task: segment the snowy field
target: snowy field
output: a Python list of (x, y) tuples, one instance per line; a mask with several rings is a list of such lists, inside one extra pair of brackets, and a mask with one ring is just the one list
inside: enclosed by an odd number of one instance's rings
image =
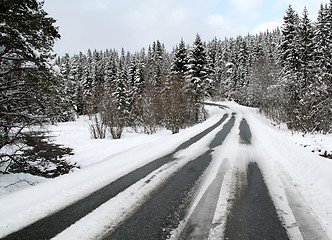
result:
[[(88, 118), (82, 117), (73, 122), (63, 123), (49, 127), (50, 133), (55, 142), (73, 148), (75, 155), (69, 157), (68, 161), (77, 163), (80, 169), (54, 179), (47, 179), (26, 174), (9, 174), (0, 176), (0, 220), (0, 237), (29, 224), (93, 192), (97, 189), (135, 169), (151, 161), (172, 151), (181, 143), (189, 139), (196, 134), (217, 122), (226, 111), (212, 106), (206, 106), (210, 116), (206, 121), (191, 128), (185, 129), (174, 135), (169, 131), (161, 129), (154, 135), (139, 134), (127, 128), (122, 139), (117, 140), (107, 139), (99, 140), (91, 139), (88, 126)], [(232, 151), (237, 138), (238, 131), (237, 127), (242, 117), (246, 118), (253, 134), (252, 149), (248, 150), (244, 149), (242, 153), (252, 155), (263, 170), (263, 174), (280, 215), (284, 218), (292, 237), (300, 239), (295, 227), (293, 232), (291, 228), (294, 220), (291, 213), (283, 187), (288, 187), (290, 192), (294, 192), (303, 198), (302, 203), (309, 208), (314, 217), (323, 227), (327, 235), (332, 238), (332, 206), (329, 202), (332, 198), (332, 190), (330, 186), (332, 179), (332, 160), (318, 156), (323, 150), (332, 153), (332, 135), (307, 135), (303, 137), (300, 133), (294, 134), (283, 128), (274, 127), (264, 116), (257, 114), (256, 109), (246, 108), (233, 103), (226, 103), (238, 116), (235, 126), (223, 145), (216, 151), (215, 158), (237, 158), (239, 154)], [(104, 217), (110, 218), (106, 210), (118, 206), (119, 211), (113, 211), (111, 217), (115, 220), (126, 215), (133, 208), (143, 200), (142, 195), (149, 193), (154, 186), (143, 184), (144, 180), (135, 184), (115, 198), (100, 207), (79, 222), (58, 236), (58, 239), (64, 239), (68, 236), (74, 237), (73, 233), (79, 233), (85, 236), (94, 236), (94, 231), (101, 231), (108, 226), (101, 226), (91, 225), (92, 229), (84, 229), (87, 223), (99, 222)], [(177, 163), (163, 166), (162, 172), (158, 169), (158, 177), (153, 184), (159, 184), (176, 170), (188, 161), (188, 156), (193, 157), (203, 153), (214, 135), (222, 125), (202, 139), (198, 145), (189, 147), (181, 152)], [(220, 218), (225, 219), (225, 206), (221, 203), (227, 203), (227, 193), (230, 189), (223, 185), (220, 197), (220, 203), (215, 216), (215, 221), (220, 223)], [(125, 210), (120, 206), (124, 204), (131, 207)], [(225, 184), (231, 180), (226, 173)], [(217, 233), (219, 229), (212, 229), (211, 234)], [(211, 168), (212, 175), (217, 173)], [(206, 184), (214, 179), (210, 177)], [(211, 166), (217, 164), (215, 160)], [(292, 185), (288, 186), (286, 182)]]

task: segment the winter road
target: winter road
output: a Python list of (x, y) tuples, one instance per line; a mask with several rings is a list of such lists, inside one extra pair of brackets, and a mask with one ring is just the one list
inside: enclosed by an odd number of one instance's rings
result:
[(207, 167), (212, 159), (211, 154), (213, 148), (220, 145), (224, 140), (234, 125), (235, 119), (234, 115), (224, 126), (222, 130), (217, 134), (211, 143), (207, 152), (188, 163), (178, 172), (158, 191), (147, 201), (141, 209), (133, 215), (130, 219), (107, 236), (107, 239), (166, 239), (169, 235), (172, 229), (176, 228), (180, 220), (182, 220), (186, 212), (185, 211), (193, 195), (195, 189), (196, 183)]
[[(130, 216), (119, 224), (100, 234), (99, 239), (219, 239), (289, 239), (287, 231), (280, 220), (259, 167), (255, 162), (255, 159), (245, 159), (243, 169), (239, 168), (235, 175), (234, 196), (228, 200), (229, 204), (223, 234), (215, 238), (211, 238), (210, 233), (214, 225), (215, 212), (219, 205), (221, 190), (224, 184), (225, 176), (233, 163), (233, 159), (225, 159), (219, 164), (214, 177), (206, 188), (202, 191), (202, 182), (208, 173), (208, 169), (212, 163), (214, 152), (223, 145), (226, 138), (233, 132), (239, 132), (237, 145), (240, 152), (241, 146), (251, 146), (252, 133), (246, 120), (229, 110), (218, 122), (180, 145), (171, 153), (153, 161), (127, 174), (90, 195), (63, 209), (22, 229), (3, 238), (4, 239), (51, 239), (93, 211), (104, 203), (115, 197), (130, 186), (141, 180), (153, 172), (167, 165), (178, 161), (176, 154), (198, 143), (205, 137), (215, 131), (214, 135), (205, 152), (189, 160), (167, 178), (165, 182), (156, 186), (141, 205), (133, 211)], [(198, 194), (201, 190), (202, 194)]]

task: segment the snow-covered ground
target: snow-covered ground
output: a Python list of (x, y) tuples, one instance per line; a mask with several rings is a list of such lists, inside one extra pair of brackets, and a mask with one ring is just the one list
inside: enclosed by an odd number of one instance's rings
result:
[[(332, 206), (329, 202), (332, 198), (332, 189), (329, 185), (332, 181), (332, 160), (317, 156), (318, 150), (332, 152), (332, 135), (309, 135), (293, 134), (289, 131), (275, 127), (264, 116), (257, 114), (256, 110), (229, 102), (225, 103), (231, 110), (222, 110), (217, 107), (207, 106), (209, 117), (207, 121), (173, 135), (168, 130), (161, 130), (152, 135), (138, 134), (129, 130), (125, 132), (123, 138), (119, 140), (106, 139), (100, 140), (91, 139), (89, 131), (87, 118), (80, 118), (76, 121), (49, 127), (55, 142), (73, 148), (75, 155), (69, 157), (69, 161), (76, 162), (82, 168), (70, 173), (51, 180), (26, 174), (12, 174), (0, 176), (0, 237), (29, 224), (65, 206), (70, 204), (131, 171), (151, 161), (172, 151), (181, 143), (187, 140), (196, 134), (217, 122), (226, 111), (236, 111), (237, 119), (234, 127), (222, 146), (215, 150), (208, 176), (202, 186), (200, 196), (216, 174), (219, 167), (225, 158), (230, 163), (230, 170), (226, 173), (214, 219), (214, 229), (210, 232), (211, 239), (222, 231), (226, 214), (229, 192), (232, 186), (232, 174), (240, 168), (239, 162), (245, 158), (257, 162), (262, 169), (263, 174), (279, 213), (283, 218), (292, 237), (296, 239), (301, 239), (290, 205), (291, 197), (297, 196), (302, 199), (301, 203), (323, 227), (323, 231), (332, 239)], [(98, 231), (101, 232), (117, 222), (143, 201), (144, 194), (148, 194), (153, 188), (167, 178), (175, 171), (192, 158), (204, 152), (216, 132), (220, 130), (220, 126), (202, 139), (199, 144), (193, 145), (177, 154), (179, 161), (173, 164), (167, 164), (149, 175), (148, 179), (158, 176), (150, 185), (144, 184), (145, 178), (132, 186), (110, 201), (104, 204), (86, 217), (58, 236), (58, 239), (66, 239), (67, 235), (74, 239), (83, 237), (93, 239)], [(238, 126), (242, 117), (246, 119), (253, 133), (252, 146), (248, 148), (242, 147), (239, 152), (238, 145)], [(110, 208), (113, 221), (101, 224), (104, 218), (110, 219)], [(125, 202), (128, 209), (122, 207)]]
[(332, 158), (332, 134), (318, 134), (320, 133), (313, 134), (293, 133), (287, 131), (287, 134), (290, 140), (299, 145), (319, 155), (328, 155)]

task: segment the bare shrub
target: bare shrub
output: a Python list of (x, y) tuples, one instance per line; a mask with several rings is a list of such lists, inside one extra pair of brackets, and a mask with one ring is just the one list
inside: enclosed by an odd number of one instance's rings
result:
[(104, 139), (106, 136), (106, 130), (107, 128), (103, 122), (99, 114), (96, 114), (92, 116), (92, 123), (89, 123), (89, 128), (91, 136), (91, 138), (96, 139)]

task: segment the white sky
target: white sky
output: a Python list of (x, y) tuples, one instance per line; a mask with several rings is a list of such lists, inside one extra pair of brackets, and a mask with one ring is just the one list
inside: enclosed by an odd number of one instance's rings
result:
[(54, 49), (60, 56), (66, 53), (73, 54), (86, 51), (90, 48), (92, 50), (121, 49), (122, 47), (130, 51), (139, 51), (142, 47), (146, 48), (154, 41), (159, 40), (170, 50), (183, 38), (186, 43), (192, 44), (196, 34), (200, 34), (203, 40), (210, 40), (215, 37), (222, 39), (226, 37), (235, 37), (274, 28), (281, 25), (283, 17), (289, 4), (301, 15), (305, 6), (306, 6), (312, 19), (315, 20), (321, 3), (326, 3), (330, 0), (45, 0), (44, 8), (49, 15), (57, 20), (56, 24), (60, 28), (61, 40), (57, 41)]

